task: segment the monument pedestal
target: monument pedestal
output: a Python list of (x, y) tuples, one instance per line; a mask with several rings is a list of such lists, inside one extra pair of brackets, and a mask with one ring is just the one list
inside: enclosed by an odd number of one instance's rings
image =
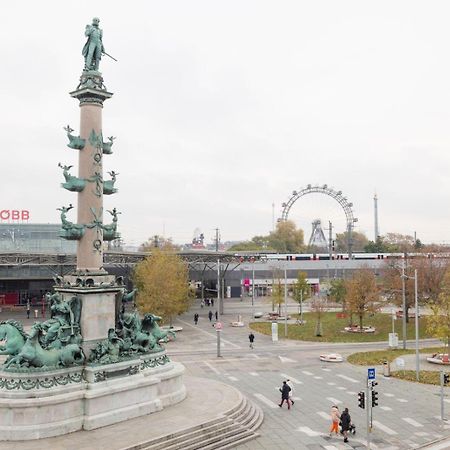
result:
[(155, 412), (181, 401), (186, 397), (186, 391), (183, 381), (184, 366), (170, 361), (165, 352), (161, 351), (114, 364), (79, 367), (47, 371), (28, 371), (18, 372), (0, 371), (0, 440), (7, 441), (29, 440), (61, 435), (80, 430), (91, 430)]
[(77, 273), (64, 277), (64, 282), (62, 287), (54, 287), (56, 291), (61, 293), (66, 299), (75, 296), (81, 299), (82, 306), (81, 311), (80, 325), (83, 341), (81, 345), (88, 359), (91, 350), (99, 342), (107, 338), (109, 329), (115, 328), (116, 316), (116, 303), (121, 300), (121, 295), (124, 287), (116, 285), (115, 276), (109, 275), (105, 272), (98, 271), (89, 273)]

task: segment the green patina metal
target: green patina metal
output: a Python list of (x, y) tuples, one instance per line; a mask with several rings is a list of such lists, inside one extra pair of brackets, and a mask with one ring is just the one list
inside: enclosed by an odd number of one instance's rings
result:
[(25, 332), (21, 323), (17, 321), (13, 320), (8, 320), (0, 322), (0, 341), (4, 341), (6, 343), (4, 345), (0, 345), (0, 355), (9, 355), (14, 356), (18, 354), (22, 348), (28, 338), (28, 336)]
[(26, 391), (34, 389), (49, 389), (54, 387), (65, 386), (69, 384), (77, 384), (83, 382), (83, 375), (81, 371), (79, 372), (70, 373), (62, 375), (46, 376), (43, 378), (29, 378), (25, 379), (21, 378), (12, 378), (0, 377), (0, 389), (13, 390), (26, 390)]
[(92, 146), (97, 148), (100, 149), (102, 148), (103, 142), (102, 133), (97, 134), (93, 128), (89, 136), (89, 142)]
[(153, 368), (164, 365), (170, 362), (170, 361), (169, 357), (165, 354), (164, 355), (158, 356), (154, 358), (145, 359), (141, 364), (140, 369), (143, 370), (150, 368)]
[(99, 27), (100, 18), (94, 17), (91, 25), (86, 25), (85, 30), (85, 35), (88, 39), (86, 43), (83, 48), (82, 53), (85, 59), (85, 65), (84, 70), (87, 71), (92, 71), (90, 70), (98, 71), (101, 58), (104, 52), (104, 48), (102, 40), (103, 35), (103, 31)]
[[(8, 321), (0, 325), (0, 329), (4, 332), (8, 340), (11, 340), (11, 345), (5, 347), (5, 354), (10, 355), (4, 364), (4, 369), (20, 368), (65, 367), (84, 363), (85, 357), (80, 345), (82, 340), (79, 323), (81, 312), (81, 300), (76, 296), (65, 302), (60, 293), (48, 294), (47, 299), (50, 303), (51, 318), (41, 323), (37, 321), (32, 327), (28, 335), (24, 332), (21, 324), (13, 321)], [(15, 333), (12, 328), (16, 329)]]
[(67, 220), (66, 215), (67, 217), (67, 212), (74, 207), (70, 203), (68, 207), (62, 206), (61, 208), (57, 208), (58, 211), (61, 211), (61, 216), (60, 214), (62, 225), (62, 229), (59, 234), (59, 236), (65, 239), (70, 240), (79, 240), (84, 235), (85, 229), (85, 225), (79, 224), (75, 224)]
[(85, 144), (85, 139), (83, 139), (79, 136), (75, 136), (70, 133), (74, 131), (68, 124), (64, 129), (67, 133), (67, 135), (69, 139), (69, 144), (67, 144), (68, 147), (74, 149), (81, 150), (84, 148)]
[(112, 212), (108, 210), (108, 211), (112, 216), (112, 223), (110, 224), (104, 225), (102, 226), (103, 230), (103, 239), (106, 241), (111, 241), (120, 238), (120, 233), (117, 232), (117, 229), (118, 215), (122, 213), (118, 212), (116, 208), (113, 208)]
[(58, 166), (63, 169), (63, 174), (65, 178), (66, 182), (61, 184), (62, 187), (70, 191), (75, 192), (82, 192), (86, 185), (86, 180), (70, 175), (69, 170), (74, 166), (68, 166), (58, 163)]
[(123, 340), (119, 338), (114, 328), (110, 328), (108, 332), (108, 338), (98, 343), (96, 347), (91, 351), (89, 358), (89, 362), (93, 362), (101, 364), (107, 364), (119, 362), (121, 360), (121, 356)]
[(113, 187), (116, 181), (116, 178), (119, 174), (114, 171), (111, 171), (107, 173), (111, 176), (111, 180), (105, 180), (103, 183), (103, 194), (106, 195), (110, 195), (115, 193), (119, 190), (118, 189)]
[(102, 142), (102, 149), (104, 154), (112, 154), (112, 146), (116, 138), (113, 136), (111, 136), (107, 138), (109, 142)]
[(104, 185), (102, 174), (99, 172), (95, 172), (93, 176), (88, 179), (89, 182), (95, 182), (95, 188), (94, 193), (97, 197), (101, 197), (102, 196), (103, 188), (103, 183)]

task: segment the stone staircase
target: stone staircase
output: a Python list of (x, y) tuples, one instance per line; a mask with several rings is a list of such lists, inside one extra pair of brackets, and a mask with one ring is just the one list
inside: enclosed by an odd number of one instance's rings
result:
[(222, 416), (193, 427), (175, 432), (175, 433), (158, 437), (154, 439), (135, 445), (125, 450), (194, 450), (200, 449), (205, 450), (219, 449), (221, 450), (234, 448), (243, 443), (259, 436), (257, 430), (260, 426), (263, 420), (263, 413), (260, 408), (248, 400), (245, 396), (241, 395), (239, 403), (228, 411), (224, 412)]

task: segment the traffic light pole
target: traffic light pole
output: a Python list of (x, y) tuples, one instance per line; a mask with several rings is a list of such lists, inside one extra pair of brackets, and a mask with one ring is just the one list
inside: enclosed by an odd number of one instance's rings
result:
[(440, 375), (440, 395), (441, 405), (440, 403), (441, 411), (441, 421), (442, 429), (444, 429), (444, 419), (445, 421), (444, 414), (444, 372), (445, 371), (441, 370)]
[(367, 436), (367, 440), (366, 449), (370, 450), (370, 440), (372, 416), (371, 411), (372, 413), (372, 410), (371, 399), (369, 395), (370, 391), (369, 386), (371, 384), (369, 380), (367, 380), (366, 387), (366, 418)]

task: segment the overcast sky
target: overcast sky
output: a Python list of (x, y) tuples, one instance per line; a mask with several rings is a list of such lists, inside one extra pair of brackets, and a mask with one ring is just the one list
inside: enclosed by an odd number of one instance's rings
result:
[[(56, 223), (60, 219), (56, 207), (76, 201), (76, 195), (58, 187), (63, 178), (57, 162), (77, 165), (78, 152), (68, 148), (63, 126), (69, 124), (79, 131), (79, 103), (67, 94), (77, 86), (83, 63), (84, 27), (95, 16), (100, 16), (105, 50), (119, 60), (117, 64), (104, 56), (100, 68), (113, 98), (105, 102), (103, 114), (104, 135), (117, 135), (113, 155), (105, 157), (105, 170), (117, 170), (119, 194), (105, 198), (105, 207), (122, 210), (119, 225), (126, 244), (139, 244), (153, 234), (164, 234), (178, 242), (189, 242), (198, 226), (209, 241), (218, 226), (223, 240), (239, 240), (271, 231), (273, 202), (277, 218), (292, 191), (313, 183), (327, 184), (347, 195), (359, 220), (356, 229), (373, 238), (373, 194), (378, 193), (380, 232), (416, 233), (425, 242), (450, 242), (450, 51), (450, 1), (282, 1), (247, 0), (111, 1), (27, 1), (3, 3), (0, 24), (1, 73), (1, 209), (30, 209), (32, 222)], [(305, 231), (307, 241), (313, 219), (331, 220), (339, 233), (345, 229), (345, 214), (327, 196), (309, 195), (297, 201), (291, 215)], [(76, 212), (70, 212), (69, 219), (76, 220)]]

